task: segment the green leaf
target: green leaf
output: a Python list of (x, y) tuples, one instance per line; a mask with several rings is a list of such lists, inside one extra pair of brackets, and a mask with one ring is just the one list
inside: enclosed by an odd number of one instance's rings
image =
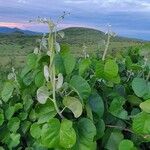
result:
[(33, 72), (30, 72), (26, 74), (23, 78), (23, 83), (27, 86), (32, 85), (30, 84), (34, 81), (34, 77)]
[(25, 120), (27, 121), (21, 122), (21, 131), (25, 134), (29, 131), (31, 123), (32, 122)]
[(77, 134), (77, 140), (75, 146), (71, 149), (74, 150), (94, 150), (96, 149), (94, 145), (96, 144), (92, 141), (94, 141), (94, 138), (96, 134), (96, 128), (92, 121), (91, 120), (86, 118), (82, 118), (82, 120), (81, 118), (77, 124), (76, 132)]
[(12, 115), (13, 116), (15, 112), (15, 107), (14, 106), (10, 106), (6, 109), (5, 114), (5, 115), (8, 120), (11, 119)]
[(82, 104), (81, 103), (77, 98), (68, 96), (69, 97), (64, 97), (63, 102), (64, 106), (69, 108), (73, 113), (76, 119), (77, 118), (82, 114)]
[(45, 86), (40, 87), (37, 91), (37, 99), (39, 103), (44, 104), (46, 103), (47, 99), (48, 99), (50, 94), (47, 87)]
[(3, 101), (6, 102), (10, 99), (13, 93), (14, 89), (14, 85), (10, 82), (6, 82), (3, 89), (1, 94), (2, 98)]
[(134, 106), (139, 106), (139, 104), (143, 101), (138, 97), (133, 95), (129, 95), (127, 99), (128, 101), (128, 103), (129, 101), (131, 105), (132, 104)]
[(48, 148), (53, 148), (58, 146), (59, 144), (59, 137), (60, 123), (58, 119), (54, 118), (52, 119), (47, 123), (44, 124), (42, 128), (41, 135), (41, 140), (40, 140), (42, 145)]
[(4, 150), (4, 148), (0, 146), (0, 150)]
[(30, 95), (26, 93), (22, 98), (23, 100), (24, 110), (27, 111), (30, 109), (33, 103), (33, 101), (31, 95)]
[(79, 75), (81, 75), (82, 76), (86, 70), (90, 67), (91, 62), (90, 59), (84, 59), (80, 61), (79, 64)]
[(107, 142), (104, 147), (108, 150), (117, 150), (121, 141), (123, 140), (123, 134), (122, 133), (118, 131), (114, 131), (113, 133), (112, 131), (109, 137)]
[(76, 134), (72, 126), (72, 122), (68, 120), (64, 120), (60, 123), (58, 119), (54, 118), (52, 119), (47, 123), (43, 125), (41, 133), (41, 143), (48, 148), (54, 148), (60, 146), (67, 149), (68, 148), (72, 148), (76, 141)]
[(134, 92), (138, 97), (142, 97), (146, 94), (148, 93), (148, 86), (146, 80), (145, 80), (142, 78), (134, 78), (132, 82), (132, 87)]
[(20, 122), (19, 118), (15, 117), (14, 117), (10, 119), (7, 125), (9, 130), (10, 130), (10, 131), (15, 133), (19, 128), (20, 126)]
[(89, 102), (88, 102), (93, 112), (100, 118), (103, 116), (104, 110), (104, 104), (102, 98), (95, 92), (94, 92), (90, 95), (89, 100)]
[(96, 140), (100, 139), (100, 137), (101, 139), (104, 134), (105, 130), (105, 124), (103, 120), (101, 119), (100, 118), (96, 124), (95, 123), (96, 129), (97, 132), (95, 133), (97, 133), (95, 137)]
[(10, 138), (8, 144), (9, 149), (11, 149), (17, 146), (20, 142), (20, 134), (18, 134), (12, 133), (11, 135), (10, 133)]
[(38, 120), (38, 122), (39, 124), (47, 122), (54, 117), (57, 113), (55, 109), (54, 105), (52, 101), (48, 101), (44, 104), (37, 104), (35, 108), (35, 113), (36, 117)]
[(31, 69), (29, 66), (26, 66), (22, 69), (21, 73), (20, 77), (21, 75), (21, 79), (22, 78), (28, 73), (32, 70)]
[(75, 75), (71, 78), (70, 83), (70, 85), (77, 93), (80, 97), (82, 99), (86, 100), (89, 96), (91, 92), (91, 90), (90, 86), (85, 79), (84, 80), (81, 76)]
[[(135, 133), (139, 134), (146, 135), (150, 134), (150, 115), (148, 113), (142, 112), (138, 114), (134, 117), (136, 118), (133, 118), (132, 128)], [(145, 137), (147, 139), (148, 138), (150, 141), (150, 138), (149, 137)]]
[(105, 75), (111, 77), (109, 78), (113, 78), (117, 76), (118, 74), (118, 69), (119, 71), (118, 66), (115, 60), (112, 60), (110, 59), (106, 61), (104, 68), (104, 73)]
[(36, 139), (40, 138), (41, 134), (41, 128), (39, 124), (35, 123), (31, 125), (30, 129), (30, 133), (32, 136), (33, 137)]
[(37, 54), (36, 56), (33, 52), (31, 55), (30, 53), (27, 57), (27, 60), (26, 61), (28, 66), (32, 69), (36, 67), (37, 63)]
[(149, 113), (150, 113), (150, 99), (148, 100), (147, 100), (141, 103), (140, 106), (140, 107), (144, 112)]
[(0, 112), (0, 126), (3, 124), (4, 120), (4, 116), (3, 112)]
[(16, 113), (17, 111), (22, 109), (23, 108), (23, 104), (21, 103), (17, 103), (14, 105), (15, 111)]
[(54, 62), (56, 70), (56, 73), (59, 74), (60, 73), (65, 74), (65, 68), (63, 60), (61, 55), (60, 54), (56, 54), (54, 58)]
[(123, 119), (128, 119), (128, 115), (127, 111), (123, 109), (123, 105), (125, 104), (125, 99), (121, 97), (117, 97), (115, 98), (114, 98), (110, 105), (109, 109), (110, 113), (116, 117)]
[(119, 145), (119, 150), (136, 150), (135, 146), (134, 148), (134, 143), (130, 140), (124, 139), (126, 140), (122, 140)]
[(72, 126), (72, 122), (68, 120), (64, 120), (61, 122), (60, 133), (60, 144), (59, 142), (60, 146), (61, 146), (65, 148), (69, 148), (73, 147), (76, 142), (76, 133)]
[(70, 52), (65, 52), (67, 53), (63, 53), (63, 59), (64, 65), (66, 72), (67, 75), (71, 74), (74, 68), (76, 63), (76, 59), (74, 58)]
[(95, 68), (95, 73), (97, 78), (103, 78), (104, 76), (104, 62), (102, 61), (97, 61), (93, 64)]
[(39, 72), (35, 77), (35, 84), (37, 87), (41, 87), (44, 83), (44, 78), (45, 80), (43, 72)]

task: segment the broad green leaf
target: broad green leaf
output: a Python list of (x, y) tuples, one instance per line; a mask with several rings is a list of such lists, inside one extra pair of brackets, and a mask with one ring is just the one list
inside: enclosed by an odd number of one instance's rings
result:
[(86, 100), (89, 96), (91, 92), (91, 90), (90, 86), (85, 79), (84, 80), (81, 76), (75, 75), (71, 78), (70, 83), (70, 85), (77, 93), (80, 97), (81, 99), (85, 99)]
[(4, 120), (4, 116), (3, 112), (0, 112), (0, 126), (3, 124)]
[(26, 112), (20, 112), (18, 116), (21, 121), (23, 121), (27, 119), (28, 115), (28, 113)]
[(127, 111), (123, 109), (123, 105), (125, 104), (125, 99), (121, 97), (116, 97), (118, 98), (114, 98), (110, 105), (109, 109), (110, 113), (116, 117), (123, 119), (128, 119), (128, 115)]
[(113, 133), (112, 131), (109, 137), (107, 142), (104, 147), (108, 150), (117, 150), (119, 147), (120, 142), (123, 140), (123, 134), (122, 133), (118, 131), (114, 131)]
[(54, 105), (52, 101), (48, 101), (44, 104), (37, 104), (35, 108), (35, 116), (38, 120), (38, 122), (39, 124), (47, 122), (54, 117), (57, 113), (55, 109)]
[(68, 96), (69, 97), (64, 97), (63, 102), (64, 106), (70, 109), (73, 113), (76, 119), (77, 118), (82, 114), (82, 104), (81, 103), (77, 98)]
[(127, 98), (128, 102), (132, 105), (135, 106), (139, 106), (139, 104), (143, 101), (138, 97), (133, 95), (129, 95)]
[(24, 110), (27, 111), (30, 109), (33, 103), (33, 101), (31, 95), (30, 96), (27, 92), (26, 95), (22, 97), (23, 100)]
[(27, 57), (27, 60), (26, 61), (28, 66), (32, 69), (36, 67), (37, 63), (37, 55), (33, 53), (31, 55), (30, 53)]
[(23, 104), (21, 103), (17, 103), (14, 105), (15, 111), (16, 113), (17, 111), (22, 109), (23, 108)]
[(20, 126), (20, 122), (19, 118), (15, 117), (14, 117), (10, 119), (7, 125), (9, 130), (10, 130), (10, 131), (15, 133), (19, 128)]
[(56, 73), (59, 74), (60, 73), (65, 74), (65, 68), (62, 56), (60, 54), (56, 54), (54, 58), (54, 62), (56, 70)]
[(136, 150), (136, 147), (135, 149), (134, 144), (131, 140), (125, 139), (126, 140), (122, 140), (119, 145), (119, 150)]
[(41, 134), (41, 128), (39, 124), (35, 123), (33, 123), (30, 128), (30, 133), (32, 136), (33, 137), (36, 139), (40, 138)]
[(11, 119), (12, 115), (13, 116), (15, 112), (15, 107), (14, 106), (10, 106), (6, 109), (5, 114), (5, 115), (8, 120)]
[(104, 76), (104, 62), (102, 61), (97, 61), (93, 64), (95, 68), (95, 73), (97, 78), (103, 78)]
[(47, 123), (43, 125), (41, 133), (41, 143), (48, 148), (54, 148), (60, 146), (63, 148), (67, 149), (73, 147), (74, 143), (75, 145), (76, 139), (76, 135), (75, 131), (72, 126), (72, 122), (68, 120), (62, 120), (61, 124), (58, 119), (55, 118), (54, 120), (54, 118), (52, 119)]
[(63, 54), (63, 59), (64, 65), (66, 72), (67, 75), (71, 74), (74, 68), (76, 63), (76, 59), (74, 58), (70, 52), (67, 52)]
[(34, 77), (33, 72), (30, 72), (26, 74), (23, 78), (23, 83), (27, 86), (32, 85), (30, 84), (34, 81)]
[(31, 69), (29, 66), (26, 66), (22, 69), (21, 73), (20, 77), (21, 75), (21, 79), (22, 78), (28, 73), (32, 70)]
[(73, 147), (76, 142), (76, 133), (72, 126), (72, 122), (68, 120), (62, 120), (60, 130), (60, 143), (59, 141), (60, 146), (67, 149), (68, 148), (69, 148)]
[(147, 100), (141, 103), (140, 106), (140, 107), (144, 112), (149, 113), (150, 113), (150, 99), (148, 100)]
[(59, 146), (59, 135), (60, 127), (60, 123), (58, 119), (54, 118), (55, 119), (52, 119), (47, 123), (44, 124), (42, 128), (41, 134), (41, 138), (40, 140), (42, 145), (48, 148), (53, 148)]
[(15, 133), (11, 133), (13, 134), (10, 134), (10, 139), (9, 137), (8, 145), (9, 149), (15, 148), (20, 142), (20, 136), (21, 138), (20, 134)]
[(90, 59), (84, 59), (80, 61), (79, 64), (79, 75), (81, 75), (82, 76), (86, 70), (90, 67), (91, 62)]
[(81, 118), (77, 124), (76, 130), (77, 136), (77, 140), (75, 146), (71, 149), (74, 150), (96, 150), (94, 141), (94, 138), (96, 134), (96, 128), (92, 121), (91, 120), (86, 118), (82, 118), (82, 120)]
[(39, 72), (35, 77), (35, 84), (37, 87), (41, 87), (43, 85), (44, 81), (44, 77), (43, 72)]
[(101, 119), (100, 118), (96, 124), (95, 123), (97, 133), (96, 131), (96, 134), (95, 139), (98, 140), (98, 139), (102, 138), (103, 134), (104, 136), (105, 128), (105, 124), (103, 120)]
[(146, 99), (150, 99), (150, 82), (148, 82), (147, 87), (148, 85), (148, 90), (147, 94), (143, 96), (143, 99), (148, 100)]
[(0, 146), (0, 150), (4, 150), (4, 148)]
[(25, 134), (30, 130), (31, 122), (26, 120), (27, 121), (21, 122), (21, 131)]
[(2, 91), (1, 96), (3, 101), (6, 102), (10, 99), (13, 93), (14, 89), (14, 85), (10, 82), (6, 82)]
[[(142, 112), (138, 114), (134, 117), (136, 118), (133, 118), (132, 128), (134, 132), (138, 134), (142, 134), (144, 136), (145, 135), (149, 135), (150, 133), (150, 117), (149, 113)], [(145, 137), (147, 139), (148, 138), (150, 141), (150, 138), (149, 137)]]
[(110, 76), (110, 78), (113, 78), (117, 76), (118, 74), (118, 69), (119, 71), (118, 66), (115, 60), (112, 60), (110, 59), (106, 61), (104, 68), (104, 73), (106, 76)]
[(103, 116), (104, 110), (104, 104), (102, 98), (95, 92), (94, 92), (90, 95), (89, 100), (89, 105), (94, 113), (100, 118)]
[(148, 93), (148, 86), (146, 80), (145, 80), (142, 78), (134, 78), (132, 82), (132, 87), (134, 92), (138, 97), (142, 97), (146, 94)]
[(50, 92), (49, 92), (47, 87), (45, 86), (40, 87), (37, 91), (37, 99), (39, 103), (44, 104), (45, 104), (48, 98), (49, 98)]

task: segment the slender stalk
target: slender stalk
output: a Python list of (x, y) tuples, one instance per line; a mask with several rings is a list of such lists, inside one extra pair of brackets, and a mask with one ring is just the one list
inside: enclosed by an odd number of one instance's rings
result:
[(107, 52), (108, 52), (108, 48), (110, 43), (110, 40), (111, 36), (109, 32), (108, 33), (107, 42), (105, 48), (102, 58), (103, 62), (105, 60)]
[(50, 66), (51, 72), (50, 70), (51, 75), (51, 79), (53, 94), (53, 100), (52, 100), (54, 104), (54, 106), (57, 112), (61, 118), (65, 118), (64, 117), (61, 113), (57, 105), (56, 98), (56, 79), (55, 75), (56, 77), (55, 66), (53, 63), (55, 54), (54, 43), (55, 41), (56, 43), (56, 31), (55, 29), (55, 33), (53, 36), (52, 31), (51, 29), (50, 31), (48, 40), (49, 48), (49, 49), (51, 53), (50, 62)]
[(119, 129), (119, 130), (123, 130), (131, 133), (134, 133), (132, 130), (118, 126), (110, 125), (106, 125), (106, 127)]

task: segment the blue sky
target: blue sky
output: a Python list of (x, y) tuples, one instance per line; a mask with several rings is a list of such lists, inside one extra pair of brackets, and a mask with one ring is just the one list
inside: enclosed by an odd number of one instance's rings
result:
[(63, 28), (75, 26), (79, 26), (95, 28), (100, 30), (105, 31), (108, 23), (112, 25), (112, 30), (119, 35), (150, 40), (150, 0), (0, 0), (0, 26), (17, 27), (30, 30), (47, 32), (47, 27), (43, 25), (35, 24), (28, 23), (29, 20), (37, 18), (37, 16), (46, 17), (50, 17), (55, 20), (61, 15), (63, 11), (70, 12), (70, 15), (66, 17), (64, 21), (59, 25), (59, 28)]

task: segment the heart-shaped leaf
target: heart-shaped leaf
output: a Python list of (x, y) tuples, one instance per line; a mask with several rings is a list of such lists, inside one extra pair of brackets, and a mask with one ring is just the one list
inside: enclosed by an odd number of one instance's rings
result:
[(63, 104), (70, 109), (73, 113), (76, 119), (77, 118), (82, 114), (82, 105), (80, 101), (81, 100), (76, 99), (78, 98), (67, 96), (69, 97), (65, 97), (63, 100)]

